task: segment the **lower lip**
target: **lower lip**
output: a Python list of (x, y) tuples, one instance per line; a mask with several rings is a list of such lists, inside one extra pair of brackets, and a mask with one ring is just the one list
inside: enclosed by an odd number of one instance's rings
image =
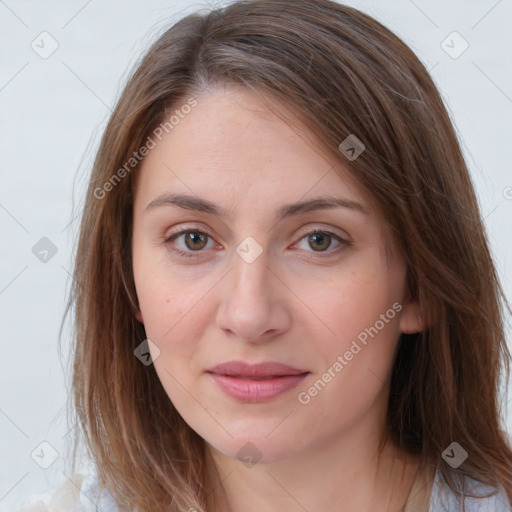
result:
[(242, 402), (255, 403), (267, 401), (276, 397), (295, 387), (306, 377), (307, 373), (296, 375), (290, 375), (277, 377), (265, 380), (252, 380), (248, 378), (234, 377), (210, 373), (210, 374), (219, 387), (228, 395), (233, 398)]

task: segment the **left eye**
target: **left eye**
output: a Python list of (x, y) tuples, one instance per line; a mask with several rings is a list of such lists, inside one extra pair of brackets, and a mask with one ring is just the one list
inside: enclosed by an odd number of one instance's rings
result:
[(306, 241), (309, 247), (316, 249), (314, 252), (331, 252), (333, 250), (327, 251), (332, 242), (336, 242), (338, 245), (334, 247), (334, 249), (347, 242), (337, 235), (333, 233), (327, 231), (317, 230), (312, 231), (301, 238), (300, 242)]

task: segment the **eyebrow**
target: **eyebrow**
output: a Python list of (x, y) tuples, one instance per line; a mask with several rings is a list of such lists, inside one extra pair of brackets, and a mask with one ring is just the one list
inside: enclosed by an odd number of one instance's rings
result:
[[(330, 196), (322, 196), (303, 201), (287, 204), (278, 209), (276, 213), (276, 220), (282, 220), (286, 218), (313, 211), (330, 209), (342, 207), (356, 211), (366, 215), (369, 212), (358, 202), (338, 197)], [(228, 210), (206, 199), (194, 196), (183, 194), (163, 194), (150, 202), (145, 209), (146, 213), (154, 208), (165, 206), (177, 206), (183, 209), (201, 212), (224, 218), (229, 216)]]

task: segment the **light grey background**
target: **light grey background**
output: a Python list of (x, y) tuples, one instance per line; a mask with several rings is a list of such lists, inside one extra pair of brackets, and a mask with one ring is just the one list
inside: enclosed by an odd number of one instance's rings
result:
[[(23, 498), (46, 490), (62, 481), (69, 427), (65, 417), (67, 384), (58, 350), (58, 334), (70, 278), (73, 244), (77, 232), (80, 207), (93, 155), (110, 111), (132, 64), (164, 28), (190, 11), (208, 7), (209, 2), (161, 1), (101, 1), (97, 0), (47, 1), (0, 0), (0, 162), (1, 184), (0, 193), (1, 257), (0, 280), (1, 343), (0, 450), (0, 510), (6, 510)], [(512, 230), (512, 175), (511, 171), (512, 145), (512, 0), (429, 0), (347, 1), (378, 19), (405, 40), (429, 69), (448, 106), (456, 126), (474, 179), (494, 254), (508, 299), (512, 300)], [(60, 456), (49, 469), (43, 470), (29, 456), (43, 441), (50, 443)], [(42, 237), (48, 237), (58, 250), (46, 263), (39, 260), (31, 249)], [(55, 52), (44, 59), (30, 45), (42, 52), (51, 50), (52, 38), (59, 44)], [(505, 428), (512, 433), (512, 407), (509, 402)], [(451, 32), (457, 31), (470, 47), (455, 59), (464, 42)], [(69, 345), (70, 331), (67, 325), (63, 338), (64, 350)], [(35, 452), (50, 457), (47, 446)], [(511, 325), (507, 316), (509, 340)]]

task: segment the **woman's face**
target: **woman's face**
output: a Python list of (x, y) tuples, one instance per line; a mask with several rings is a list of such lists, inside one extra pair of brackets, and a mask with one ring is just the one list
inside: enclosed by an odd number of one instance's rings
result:
[[(229, 457), (264, 462), (282, 460), (333, 441), (356, 428), (363, 432), (373, 432), (383, 419), (387, 404), (388, 382), (399, 333), (417, 331), (417, 304), (408, 301), (405, 285), (406, 267), (394, 247), (392, 261), (387, 263), (379, 220), (342, 164), (329, 161), (254, 96), (240, 86), (213, 89), (196, 97), (197, 106), (186, 110), (142, 161), (134, 205), (133, 272), (141, 311), (136, 317), (144, 324), (157, 374), (168, 396), (185, 421), (216, 450)], [(244, 361), (249, 367), (236, 366), (213, 369), (219, 364)], [(287, 367), (273, 365), (252, 367), (261, 363), (279, 363)]]

